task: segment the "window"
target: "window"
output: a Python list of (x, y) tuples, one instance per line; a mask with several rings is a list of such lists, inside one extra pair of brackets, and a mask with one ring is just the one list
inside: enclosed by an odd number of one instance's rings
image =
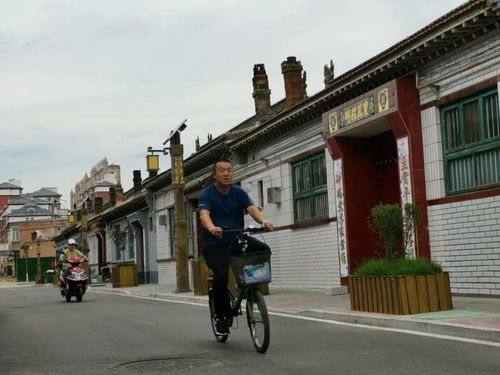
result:
[(122, 237), (120, 225), (114, 225), (114, 231), (112, 234), (115, 247), (116, 261), (120, 261), (122, 257), (122, 250), (121, 239)]
[(258, 183), (258, 204), (261, 209), (264, 205), (264, 193), (263, 184), (263, 180), (259, 180)]
[(303, 160), (296, 163), (292, 164), (293, 192), (294, 208), (294, 218), (296, 222), (320, 218), (328, 217), (328, 203), (327, 190), (326, 163), (325, 154), (323, 153)]
[(134, 231), (130, 225), (127, 233), (128, 235), (128, 247), (129, 257), (130, 259), (134, 259), (135, 255), (135, 240)]
[(444, 142), (444, 159), (447, 191), (451, 194), (464, 192), (487, 188), (500, 184), (500, 127), (498, 93), (497, 88), (472, 96), (451, 105), (441, 108), (441, 119)]
[(19, 227), (12, 227), (10, 231), (10, 241), (12, 242), (16, 242), (20, 241), (20, 231)]

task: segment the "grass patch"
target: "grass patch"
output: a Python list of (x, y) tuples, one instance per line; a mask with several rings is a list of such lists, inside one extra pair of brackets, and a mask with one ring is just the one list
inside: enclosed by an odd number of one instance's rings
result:
[(425, 275), (438, 273), (442, 272), (442, 267), (435, 262), (427, 260), (423, 258), (398, 258), (390, 261), (383, 259), (373, 259), (366, 262), (359, 267), (353, 274), (357, 276), (388, 276), (411, 275)]

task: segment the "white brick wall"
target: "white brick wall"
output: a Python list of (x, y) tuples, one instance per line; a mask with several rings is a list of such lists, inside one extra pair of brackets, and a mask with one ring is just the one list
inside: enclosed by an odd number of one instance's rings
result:
[[(156, 224), (156, 233), (157, 259), (165, 259), (171, 257), (171, 252), (168, 231), (168, 209), (174, 205), (174, 194), (172, 189), (160, 192), (155, 195), (155, 212), (153, 218)], [(160, 284), (171, 284), (173, 279), (173, 284), (176, 284), (175, 262), (162, 262), (158, 264), (158, 276)], [(167, 218), (167, 225), (159, 225), (159, 215), (165, 215)], [(172, 267), (173, 269), (173, 277), (172, 274)]]
[[(453, 293), (500, 295), (500, 197), (493, 197), (432, 206), (428, 206), (429, 220), (429, 232), (432, 258), (440, 263), (450, 274)], [(486, 37), (479, 38), (461, 49), (446, 55), (430, 64), (420, 71), (419, 84), (435, 84), (439, 86), (438, 92), (425, 88), (420, 90), (421, 105), (427, 103), (486, 80), (500, 74), (500, 31), (497, 30)], [(421, 111), (427, 200), (437, 199), (446, 197), (440, 115), (439, 107), (432, 107)], [(468, 64), (480, 61), (480, 65), (470, 69), (465, 68)]]
[(432, 258), (443, 266), (444, 270), (450, 273), (452, 293), (500, 295), (500, 196), (432, 206), (428, 206), (429, 222), (429, 230)]
[[(175, 289), (177, 284), (176, 273), (176, 262), (159, 262), (158, 265), (159, 284), (170, 285)], [(190, 288), (193, 289), (192, 268), (191, 262), (190, 260), (188, 266), (189, 272), (189, 276)]]
[(272, 250), (272, 285), (276, 287), (305, 288), (316, 288), (320, 289), (340, 286), (340, 277), (338, 255), (337, 228), (335, 223), (301, 229), (285, 230), (265, 234), (264, 238)]
[[(273, 286), (279, 287), (302, 288), (328, 288), (340, 286), (340, 278), (338, 252), (337, 229), (336, 222), (328, 224), (300, 229), (288, 229), (265, 234), (264, 238), (271, 247), (273, 252), (272, 260)], [(250, 162), (242, 168), (237, 169), (235, 179), (242, 181), (242, 186), (249, 194), (252, 199), (258, 204), (258, 181), (262, 179), (264, 188), (264, 201), (263, 210), (265, 217), (276, 226), (286, 226), (294, 223), (291, 165), (282, 161), (320, 146), (325, 146), (321, 135), (322, 127), (320, 120), (315, 120), (300, 129), (288, 133), (278, 140), (268, 143), (263, 147), (255, 148), (249, 155)], [(325, 149), (328, 187), (329, 217), (336, 217), (335, 198), (333, 174), (333, 160)], [(267, 204), (267, 188), (281, 186), (281, 204)], [(269, 169), (247, 178), (252, 172), (266, 167), (269, 164)], [(252, 222), (252, 218), (246, 217), (247, 225)]]
[(426, 190), (427, 198), (428, 200), (441, 198), (445, 196), (445, 188), (443, 162), (442, 141), (440, 124), (439, 109), (436, 107), (431, 107), (421, 112), (424, 154)]

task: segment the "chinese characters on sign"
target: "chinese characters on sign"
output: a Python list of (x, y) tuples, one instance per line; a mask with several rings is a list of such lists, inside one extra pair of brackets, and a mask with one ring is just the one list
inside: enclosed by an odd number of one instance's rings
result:
[(340, 277), (348, 277), (347, 246), (345, 216), (344, 190), (343, 181), (343, 170), (342, 159), (336, 159), (334, 162), (334, 170), (335, 192), (337, 211), (338, 242), (339, 248), (338, 246), (340, 265)]
[(183, 160), (182, 156), (175, 156), (174, 161), (174, 170), (173, 183), (176, 184), (182, 184), (184, 183), (183, 164)]
[(374, 98), (371, 96), (355, 104), (340, 111), (340, 122), (341, 128), (363, 119), (369, 117), (375, 113), (374, 106)]
[[(398, 158), (399, 169), (400, 185), (401, 197), (401, 201), (403, 209), (405, 205), (409, 203), (413, 203), (411, 187), (410, 162), (409, 157), (409, 152), (408, 137), (404, 137), (397, 140)], [(408, 256), (415, 257), (415, 239), (413, 233), (411, 233), (412, 238), (407, 241), (412, 245), (408, 248), (409, 252)]]
[(366, 118), (374, 114), (375, 112), (374, 100), (373, 96), (370, 96), (342, 110), (331, 113), (328, 118), (329, 126), (330, 133), (334, 132), (340, 129), (353, 123)]
[(389, 88), (385, 88), (377, 92), (377, 106), (375, 106), (375, 101), (374, 96), (370, 96), (344, 109), (330, 113), (328, 117), (328, 122), (329, 132), (333, 133), (351, 124), (369, 117), (376, 113), (380, 113), (389, 110)]

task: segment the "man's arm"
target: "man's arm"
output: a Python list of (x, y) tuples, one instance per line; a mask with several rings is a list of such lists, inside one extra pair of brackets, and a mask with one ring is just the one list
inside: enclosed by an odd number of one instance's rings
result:
[(88, 259), (81, 251), (77, 249), (78, 252), (80, 257), (81, 257), (86, 261), (88, 261)]
[(205, 209), (201, 209), (200, 212), (200, 219), (202, 226), (216, 237), (221, 238), (222, 238), (222, 230), (221, 228), (214, 225), (210, 216), (210, 211)]
[(250, 205), (252, 206), (247, 207), (247, 211), (257, 223), (258, 223), (264, 228), (270, 231), (273, 231), (274, 229), (273, 225), (267, 221), (262, 213), (255, 205)]

